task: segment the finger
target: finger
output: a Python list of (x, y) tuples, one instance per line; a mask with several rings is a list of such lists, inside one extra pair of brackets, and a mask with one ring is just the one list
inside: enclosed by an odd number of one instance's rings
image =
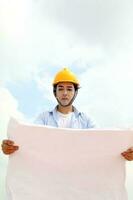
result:
[(133, 151), (129, 150), (125, 151), (121, 153), (122, 155), (131, 154), (133, 153)]
[(3, 144), (1, 146), (3, 151), (15, 149), (16, 150), (18, 150), (19, 146), (15, 145), (11, 145)]
[(19, 147), (17, 146), (12, 146), (6, 145), (2, 145), (2, 149), (5, 150), (18, 150)]
[(124, 158), (129, 161), (133, 160), (133, 157), (131, 155), (125, 154), (127, 155), (123, 155)]
[(128, 148), (132, 151), (133, 151), (133, 147)]
[(10, 140), (3, 140), (3, 144), (12, 145), (14, 144), (14, 141)]
[(128, 152), (133, 152), (133, 148), (131, 148), (126, 151)]
[(14, 146), (15, 150), (18, 150), (19, 148), (19, 146)]
[(18, 148), (14, 147), (16, 148), (8, 149), (3, 149), (3, 151), (5, 154), (9, 154), (14, 152), (18, 150)]
[(126, 152), (133, 152), (133, 147), (130, 148), (125, 151)]
[(9, 155), (15, 152), (17, 150), (7, 150), (9, 151), (4, 151), (4, 154)]
[(128, 153), (132, 152), (131, 149), (127, 149), (129, 150), (124, 151), (124, 153)]
[(128, 153), (126, 152), (122, 152), (121, 155), (124, 156)]
[(123, 152), (122, 155), (128, 155), (133, 156), (133, 152), (131, 151), (129, 152), (125, 151), (127, 152)]

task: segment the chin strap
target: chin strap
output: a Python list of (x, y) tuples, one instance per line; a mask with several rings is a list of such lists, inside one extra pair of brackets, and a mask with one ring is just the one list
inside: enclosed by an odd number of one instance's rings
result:
[(60, 101), (56, 98), (56, 95), (55, 97), (59, 104), (60, 105), (63, 107), (66, 107), (72, 105), (72, 104), (74, 101), (77, 95), (78, 91), (79, 90), (76, 90), (74, 95), (70, 102), (66, 105), (62, 105)]

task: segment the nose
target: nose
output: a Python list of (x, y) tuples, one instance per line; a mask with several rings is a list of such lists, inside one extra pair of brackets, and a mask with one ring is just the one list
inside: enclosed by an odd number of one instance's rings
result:
[(67, 94), (67, 90), (65, 88), (63, 94), (64, 95), (66, 96)]

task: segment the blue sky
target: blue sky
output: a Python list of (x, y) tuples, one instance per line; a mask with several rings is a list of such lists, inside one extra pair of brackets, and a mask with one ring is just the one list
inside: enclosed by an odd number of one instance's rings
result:
[(21, 113), (22, 111), (28, 118), (32, 118), (38, 111), (39, 113), (39, 107), (42, 107), (42, 109), (44, 105), (44, 101), (46, 102), (42, 96), (43, 96), (42, 92), (39, 90), (38, 89), (36, 82), (32, 80), (33, 81), (28, 81), (22, 82), (22, 81), (16, 84), (9, 84), (11, 83), (6, 84), (6, 87), (18, 101), (19, 102), (19, 106), (18, 109), (19, 109)]
[[(133, 5), (133, 1), (105, 0), (100, 1), (96, 0), (84, 0), (80, 1), (68, 0), (36, 0), (15, 0), (11, 1), (5, 0), (1, 0), (0, 3), (0, 103), (0, 128), (1, 132), (0, 137), (1, 140), (6, 137), (6, 128), (10, 115), (27, 120), (33, 121), (37, 114), (44, 110), (50, 109), (57, 104), (52, 93), (52, 88), (51, 84), (55, 73), (63, 67), (68, 66), (72, 71), (76, 73), (81, 83), (81, 88), (75, 104), (79, 109), (85, 111), (96, 123), (98, 128), (133, 128), (133, 116), (132, 118), (133, 108), (132, 106), (133, 98), (132, 88), (133, 84), (133, 31), (133, 14), (132, 9)], [(132, 171), (133, 163), (128, 166), (128, 185), (129, 191), (131, 186), (131, 180), (133, 181)], [(5, 170), (6, 166), (6, 160), (1, 154), (2, 158), (0, 162), (2, 167), (0, 170)], [(1, 172), (2, 180), (5, 179)], [(1, 182), (3, 188), (4, 184)]]

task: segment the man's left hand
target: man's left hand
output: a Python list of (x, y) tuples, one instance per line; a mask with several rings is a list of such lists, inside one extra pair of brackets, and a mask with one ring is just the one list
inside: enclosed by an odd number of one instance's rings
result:
[(130, 148), (120, 154), (126, 159), (126, 160), (131, 161), (133, 160), (133, 147)]

